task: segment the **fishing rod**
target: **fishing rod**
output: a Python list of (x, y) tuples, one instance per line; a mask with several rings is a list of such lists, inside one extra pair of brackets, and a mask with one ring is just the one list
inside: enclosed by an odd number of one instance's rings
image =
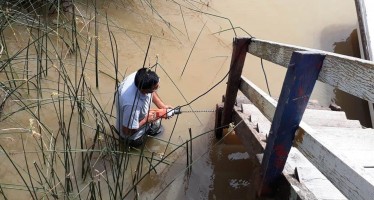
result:
[(162, 109), (152, 109), (151, 108), (150, 113), (155, 113), (157, 119), (161, 118), (165, 118), (167, 119), (175, 115), (178, 115), (182, 113), (189, 113), (206, 112), (215, 112), (215, 110), (191, 110), (183, 111), (182, 112), (181, 107), (177, 106), (179, 107), (174, 108)]
[(162, 126), (161, 125), (161, 118), (168, 119), (175, 115), (178, 115), (182, 113), (186, 113), (207, 112), (215, 112), (215, 110), (194, 110), (182, 111), (180, 106), (179, 108), (179, 106), (175, 108), (159, 109), (150, 109), (149, 113), (153, 115), (154, 116), (156, 120), (153, 122), (142, 127), (135, 133), (128, 138), (130, 146), (137, 147), (143, 144), (145, 137), (143, 136), (148, 135), (154, 136), (160, 134), (163, 130)]

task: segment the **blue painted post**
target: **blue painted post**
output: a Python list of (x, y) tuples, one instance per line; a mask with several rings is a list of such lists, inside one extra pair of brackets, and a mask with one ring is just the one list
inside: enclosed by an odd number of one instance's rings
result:
[(290, 150), (292, 146), (295, 133), (299, 125), (320, 71), (325, 57), (323, 53), (295, 51), (292, 55), (291, 59), (282, 88), (281, 94), (277, 106), (269, 134), (261, 166), (260, 181), (258, 192), (259, 196), (272, 194), (277, 180), (280, 177), (283, 170)]

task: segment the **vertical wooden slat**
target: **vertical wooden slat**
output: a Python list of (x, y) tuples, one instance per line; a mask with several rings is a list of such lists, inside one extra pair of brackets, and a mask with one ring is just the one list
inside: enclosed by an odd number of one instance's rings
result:
[[(233, 42), (233, 49), (228, 80), (226, 91), (224, 106), (222, 116), (222, 121), (221, 125), (223, 126), (229, 124), (231, 121), (234, 106), (236, 98), (240, 83), (240, 79), (245, 59), (248, 50), (248, 46), (250, 42), (250, 38), (235, 38)], [(221, 135), (217, 134), (216, 137), (222, 137), (222, 132)]]
[(295, 51), (292, 55), (283, 85), (281, 93), (273, 120), (269, 134), (261, 167), (259, 195), (271, 194), (275, 183), (281, 175), (290, 150), (291, 149), (295, 133), (299, 125), (322, 66), (325, 55), (321, 53), (309, 52), (303, 52)]

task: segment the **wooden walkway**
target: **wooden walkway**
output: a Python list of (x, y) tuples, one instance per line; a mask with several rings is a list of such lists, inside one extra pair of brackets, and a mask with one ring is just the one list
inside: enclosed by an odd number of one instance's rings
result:
[[(364, 129), (358, 121), (347, 119), (344, 112), (327, 110), (316, 106), (308, 106), (309, 98), (317, 79), (332, 86), (370, 102), (374, 102), (374, 63), (363, 60), (337, 54), (267, 41), (251, 38), (237, 38), (234, 42), (234, 46), (225, 98), (224, 107), (217, 106), (216, 128), (232, 122), (237, 125), (235, 131), (250, 155), (256, 155), (260, 163), (260, 172), (258, 176), (257, 191), (258, 196), (265, 196), (273, 194), (280, 179), (286, 179), (289, 184), (290, 194), (289, 199), (374, 199), (374, 129)], [(278, 102), (241, 75), (247, 52), (254, 55), (288, 68)], [(243, 97), (236, 97), (239, 89), (248, 101), (243, 101)], [(217, 130), (216, 134), (219, 138), (223, 134)], [(236, 104), (234, 102), (247, 102)]]
[[(311, 108), (306, 110), (302, 119), (303, 123), (307, 124), (316, 131), (315, 135), (317, 140), (330, 150), (332, 154), (337, 155), (344, 161), (352, 163), (362, 168), (367, 172), (365, 176), (373, 176), (365, 178), (372, 179), (374, 176), (374, 129), (363, 129), (358, 120), (348, 120), (343, 111), (336, 111), (326, 110), (322, 108), (315, 109)], [(300, 182), (293, 185), (296, 187), (304, 188), (303, 192), (298, 193), (305, 199), (347, 199), (296, 147), (295, 147), (291, 148), (283, 174), (291, 183)], [(243, 120), (243, 126), (238, 125), (236, 133), (242, 141), (251, 141), (259, 146), (260, 151), (255, 152), (260, 154), (259, 157), (262, 158), (261, 153), (265, 148), (266, 144), (266, 139), (269, 134), (271, 123), (261, 112), (255, 105), (250, 102), (241, 104), (235, 107), (234, 123), (238, 123)], [(250, 148), (246, 150), (254, 154), (254, 149)], [(251, 144), (244, 146), (249, 147), (255, 145)], [(251, 128), (252, 132), (247, 130)]]

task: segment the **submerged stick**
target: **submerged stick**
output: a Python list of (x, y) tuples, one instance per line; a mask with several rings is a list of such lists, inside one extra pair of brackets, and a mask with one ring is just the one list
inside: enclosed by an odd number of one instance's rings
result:
[(184, 67), (182, 72), (180, 76), (181, 77), (182, 77), (186, 67), (193, 51), (196, 44), (202, 32), (205, 27), (207, 22), (205, 22), (204, 25), (200, 31), (200, 32), (196, 40), (195, 41), (195, 42), (191, 50), (187, 60)]
[(152, 36), (151, 34), (149, 41), (147, 49), (144, 60), (143, 65), (143, 67), (144, 69), (145, 65), (147, 58), (150, 46), (152, 38)]
[(189, 150), (189, 146), (188, 143), (189, 143), (187, 139), (185, 143), (186, 145), (186, 163), (187, 173), (189, 173), (189, 165), (190, 167), (189, 154), (188, 156), (189, 152), (188, 154)]
[(23, 151), (27, 171), (29, 178), (29, 179), (31, 186), (33, 192), (35, 196), (35, 198), (34, 197), (33, 195), (32, 198), (32, 199), (37, 199), (37, 195), (35, 189), (32, 179), (28, 163), (25, 151), (25, 147), (23, 137), (21, 133), (21, 135), (22, 147)]

